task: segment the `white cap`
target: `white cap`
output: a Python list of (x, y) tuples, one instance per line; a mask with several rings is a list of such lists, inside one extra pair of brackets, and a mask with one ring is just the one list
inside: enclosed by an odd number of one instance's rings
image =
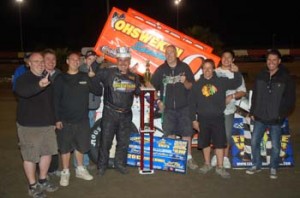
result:
[(127, 47), (119, 47), (117, 48), (116, 49), (116, 57), (119, 58), (131, 58), (130, 49)]

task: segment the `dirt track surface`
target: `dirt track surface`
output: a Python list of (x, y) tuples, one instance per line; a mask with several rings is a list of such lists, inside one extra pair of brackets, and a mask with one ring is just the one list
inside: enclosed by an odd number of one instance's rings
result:
[[(216, 198), (223, 197), (238, 198), (242, 197), (247, 198), (256, 198), (265, 197), (280, 198), (284, 197), (293, 198), (300, 198), (300, 124), (299, 120), (300, 116), (300, 100), (298, 99), (296, 109), (293, 115), (289, 118), (290, 123), (291, 137), (294, 154), (295, 167), (281, 168), (278, 173), (279, 178), (276, 180), (269, 179), (269, 170), (264, 170), (256, 175), (249, 175), (245, 174), (245, 170), (228, 170), (231, 174), (231, 179), (225, 180), (216, 175), (214, 171), (205, 175), (201, 175), (196, 172), (188, 171), (187, 174), (180, 174), (161, 171), (156, 171), (151, 175), (140, 175), (137, 168), (133, 167), (129, 168), (130, 174), (125, 176), (120, 174), (114, 170), (108, 170), (103, 177), (98, 177), (95, 170), (91, 173), (96, 177), (91, 181), (85, 181), (75, 178), (75, 171), (71, 168), (71, 174), (70, 185), (67, 187), (62, 187), (57, 191), (53, 193), (47, 193), (47, 197), (66, 198), (100, 197), (107, 198), (170, 198), (181, 198), (185, 197), (190, 198)], [(16, 102), (9, 85), (1, 83), (0, 88), (0, 160), (0, 198), (13, 198), (28, 197), (27, 192), (27, 183), (22, 166), (22, 160), (18, 149), (16, 127), (15, 122)], [(199, 164), (203, 163), (202, 153), (198, 149), (193, 149), (193, 157)], [(297, 88), (297, 98), (300, 97), (300, 84), (298, 79)], [(51, 178), (55, 183), (59, 184), (59, 178)]]

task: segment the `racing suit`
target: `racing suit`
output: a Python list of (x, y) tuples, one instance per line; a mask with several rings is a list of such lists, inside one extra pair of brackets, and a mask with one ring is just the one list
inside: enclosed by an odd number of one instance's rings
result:
[(99, 153), (98, 162), (98, 168), (105, 168), (108, 166), (109, 156), (109, 151), (112, 145), (113, 140), (115, 135), (116, 135), (117, 144), (114, 162), (115, 167), (123, 167), (126, 165), (127, 153), (130, 137), (131, 132), (132, 114), (131, 107), (133, 103), (134, 95), (138, 95), (140, 92), (140, 83), (139, 78), (136, 74), (129, 72), (129, 70), (127, 74), (121, 74), (117, 67), (110, 67), (102, 70), (92, 79), (93, 83), (97, 83), (102, 82), (104, 89), (104, 103), (103, 114), (101, 124), (102, 131), (100, 137)]

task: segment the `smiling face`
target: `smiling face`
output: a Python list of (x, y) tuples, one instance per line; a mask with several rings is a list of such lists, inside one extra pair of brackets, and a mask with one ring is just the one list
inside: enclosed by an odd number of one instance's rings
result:
[(202, 66), (203, 74), (204, 78), (206, 79), (210, 79), (213, 75), (214, 70), (215, 66), (214, 62), (212, 62), (214, 61), (210, 59), (206, 59), (206, 61), (205, 59)]
[(78, 69), (80, 65), (80, 56), (76, 53), (72, 53), (72, 55), (71, 53), (67, 59), (68, 69), (68, 73), (73, 74), (78, 72)]
[(127, 74), (127, 73), (129, 69), (131, 58), (127, 57), (125, 58), (117, 58), (117, 66), (121, 74)]
[(55, 69), (56, 65), (56, 58), (55, 54), (47, 53), (45, 54), (44, 55), (45, 68), (48, 72), (52, 72)]
[(221, 67), (225, 69), (230, 69), (231, 67), (232, 62), (233, 64), (234, 59), (233, 55), (229, 52), (224, 52), (221, 57), (221, 61), (222, 65)]
[(29, 64), (31, 72), (35, 75), (38, 76), (42, 76), (43, 71), (45, 70), (45, 66), (43, 57), (41, 53), (34, 53), (30, 56), (29, 60), (28, 64)]
[(87, 57), (86, 56), (85, 61), (86, 65), (91, 66), (94, 61), (95, 61), (97, 57), (95, 55), (91, 55)]
[(209, 79), (213, 76), (213, 68), (212, 64), (208, 63), (205, 63), (203, 66), (203, 72), (204, 78)]
[(279, 58), (277, 55), (273, 54), (269, 54), (267, 57), (267, 61), (266, 63), (270, 73), (270, 75), (273, 75), (278, 69), (281, 62), (280, 56)]

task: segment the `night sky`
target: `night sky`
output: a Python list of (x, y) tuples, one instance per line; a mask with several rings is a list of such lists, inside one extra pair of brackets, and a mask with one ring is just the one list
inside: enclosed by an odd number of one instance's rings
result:
[[(300, 48), (300, 34), (299, 25), (300, 13), (295, 0), (274, 1), (262, 0), (247, 0), (241, 1), (231, 0), (183, 0), (178, 8), (179, 18), (179, 29), (181, 30), (197, 25), (210, 28), (213, 33), (217, 34), (227, 47), (238, 49), (270, 48), (274, 46), (278, 48)], [(31, 51), (37, 48), (43, 48), (47, 47), (56, 48), (68, 47), (70, 49), (78, 50), (82, 47), (89, 47), (94, 46), (100, 34), (107, 17), (107, 9), (106, 0), (24, 0), (21, 8), (24, 46), (25, 51)], [(171, 27), (176, 28), (176, 7), (173, 0), (110, 0), (110, 8), (115, 7), (125, 11), (130, 7), (155, 19)], [(20, 50), (19, 10), (15, 0), (0, 0), (0, 20), (1, 24), (0, 51), (15, 51)]]

